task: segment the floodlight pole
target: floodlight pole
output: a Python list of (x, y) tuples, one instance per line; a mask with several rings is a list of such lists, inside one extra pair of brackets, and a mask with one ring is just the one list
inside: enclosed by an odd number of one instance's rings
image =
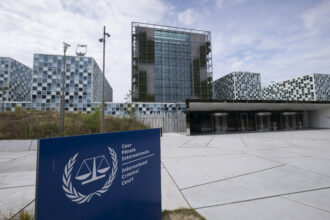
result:
[(64, 121), (65, 103), (65, 98), (64, 100), (65, 94), (65, 86), (66, 68), (66, 53), (67, 49), (70, 45), (64, 42), (63, 43), (63, 50), (64, 54), (63, 61), (63, 67), (62, 78), (61, 95), (60, 112), (60, 131), (61, 135), (64, 135)]
[(110, 34), (106, 33), (106, 26), (104, 26), (103, 38), (99, 39), (100, 42), (103, 43), (103, 65), (102, 82), (102, 99), (101, 116), (101, 133), (104, 133), (104, 104), (105, 106), (104, 99), (104, 90), (105, 72), (105, 49), (106, 37), (110, 37)]

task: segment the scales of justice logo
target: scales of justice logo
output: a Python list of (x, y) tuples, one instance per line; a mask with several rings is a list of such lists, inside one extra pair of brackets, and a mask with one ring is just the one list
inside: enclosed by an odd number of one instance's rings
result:
[[(78, 153), (71, 157), (64, 168), (64, 172), (62, 178), (63, 183), (62, 186), (66, 196), (72, 201), (76, 203), (81, 204), (89, 202), (94, 195), (100, 196), (108, 191), (113, 182), (115, 178), (118, 166), (118, 161), (116, 153), (112, 148), (108, 147), (108, 150), (111, 157), (112, 163), (112, 170), (108, 161), (104, 155), (100, 155), (95, 157), (84, 159), (81, 164), (75, 176), (71, 174), (76, 161)], [(73, 185), (71, 180), (72, 176), (83, 185), (90, 184), (97, 180), (105, 178), (108, 172), (112, 171), (109, 176), (109, 177), (101, 189), (86, 195), (77, 191)]]

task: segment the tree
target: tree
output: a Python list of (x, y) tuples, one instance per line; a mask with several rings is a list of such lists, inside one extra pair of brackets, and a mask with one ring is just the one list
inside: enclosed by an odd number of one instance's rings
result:
[(136, 113), (136, 110), (132, 103), (131, 104), (132, 96), (132, 92), (130, 89), (127, 94), (126, 92), (124, 99), (125, 99), (125, 102), (126, 108), (124, 108), (124, 111), (128, 114), (130, 118), (134, 118), (136, 116), (135, 111)]

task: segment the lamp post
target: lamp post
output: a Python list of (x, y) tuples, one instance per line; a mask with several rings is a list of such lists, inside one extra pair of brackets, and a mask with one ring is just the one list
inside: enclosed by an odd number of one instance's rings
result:
[(108, 33), (106, 33), (106, 27), (104, 26), (103, 38), (99, 39), (100, 42), (103, 43), (103, 69), (102, 86), (102, 101), (101, 123), (101, 133), (104, 133), (104, 87), (105, 71), (105, 49), (106, 37), (110, 37), (110, 34)]
[(70, 47), (70, 45), (64, 42), (63, 41), (63, 46), (64, 56), (62, 78), (61, 94), (60, 111), (60, 131), (63, 136), (64, 134), (64, 111), (65, 105), (64, 101), (65, 93), (65, 86), (66, 68), (66, 52), (68, 47)]

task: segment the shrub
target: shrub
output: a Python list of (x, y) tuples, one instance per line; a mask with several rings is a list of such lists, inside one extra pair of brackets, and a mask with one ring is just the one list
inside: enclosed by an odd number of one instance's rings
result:
[[(55, 112), (25, 111), (20, 110), (13, 112), (6, 112), (0, 113), (0, 139), (35, 139), (61, 136), (59, 126), (59, 113)], [(64, 136), (99, 133), (100, 131), (100, 110), (96, 108), (96, 111), (90, 114), (78, 113), (65, 113), (64, 132)], [(135, 118), (118, 118), (109, 116), (105, 116), (104, 132), (122, 131), (129, 130), (146, 129), (148, 127), (141, 123)]]

